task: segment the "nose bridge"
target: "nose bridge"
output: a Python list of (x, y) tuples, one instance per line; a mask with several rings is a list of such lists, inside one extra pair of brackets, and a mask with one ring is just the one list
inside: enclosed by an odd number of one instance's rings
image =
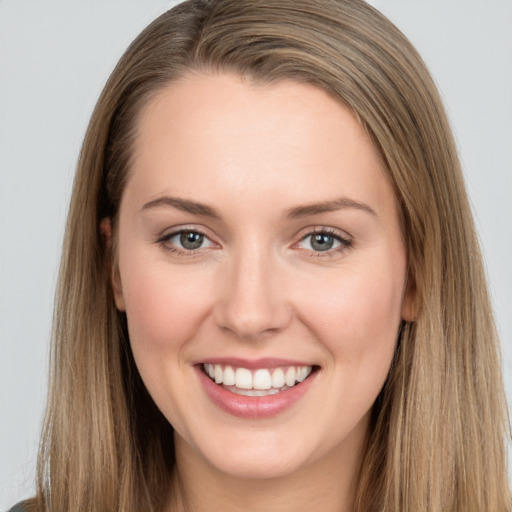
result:
[(225, 284), (223, 296), (217, 305), (216, 317), (218, 325), (235, 333), (242, 338), (256, 338), (262, 334), (281, 329), (288, 323), (290, 316), (289, 309), (281, 282), (278, 262), (276, 256), (271, 249), (254, 240), (245, 243), (233, 252), (232, 256), (224, 269), (226, 273), (220, 277)]

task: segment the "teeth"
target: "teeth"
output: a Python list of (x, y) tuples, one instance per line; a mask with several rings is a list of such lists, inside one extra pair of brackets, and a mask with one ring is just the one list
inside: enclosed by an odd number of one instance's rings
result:
[(284, 386), (285, 384), (285, 376), (283, 371), (281, 368), (277, 368), (273, 373), (272, 378), (272, 387), (275, 388), (280, 388)]
[(244, 389), (239, 389), (235, 387), (231, 388), (229, 390), (236, 394), (247, 396), (267, 396), (276, 394), (280, 392), (280, 389), (261, 390), (252, 389), (248, 390)]
[(287, 370), (285, 377), (285, 381), (286, 385), (290, 387), (294, 385), (295, 383), (296, 373), (295, 368), (291, 367)]
[(260, 369), (255, 372), (253, 379), (252, 386), (253, 389), (262, 390), (269, 390), (272, 386), (272, 379), (269, 371), (265, 369)]
[(298, 382), (302, 382), (303, 381), (308, 377), (312, 370), (312, 368), (310, 367), (300, 367), (298, 370), (296, 379), (297, 379)]
[(235, 377), (235, 373), (231, 366), (226, 366), (224, 370), (223, 379), (223, 384), (226, 385), (235, 385), (236, 381)]
[(235, 381), (236, 379), (235, 385), (237, 388), (244, 389), (252, 389), (252, 376), (250, 371), (244, 368), (237, 368), (235, 375)]
[(221, 366), (216, 365), (214, 371), (214, 379), (217, 384), (223, 383), (223, 371)]
[(312, 367), (308, 366), (276, 368), (273, 370), (262, 368), (252, 372), (245, 368), (236, 368), (215, 364), (204, 364), (203, 367), (206, 374), (219, 385), (230, 386), (232, 391), (236, 393), (248, 396), (265, 396), (276, 393), (284, 388), (288, 388), (305, 380), (312, 373)]

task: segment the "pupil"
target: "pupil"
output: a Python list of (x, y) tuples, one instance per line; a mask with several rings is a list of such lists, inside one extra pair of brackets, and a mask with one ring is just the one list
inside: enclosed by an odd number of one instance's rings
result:
[(313, 236), (311, 244), (313, 248), (318, 251), (325, 251), (331, 249), (334, 243), (334, 240), (332, 236), (324, 234), (317, 234)]
[(202, 246), (204, 236), (198, 233), (191, 232), (181, 233), (180, 242), (183, 247), (188, 250), (193, 250), (198, 248)]

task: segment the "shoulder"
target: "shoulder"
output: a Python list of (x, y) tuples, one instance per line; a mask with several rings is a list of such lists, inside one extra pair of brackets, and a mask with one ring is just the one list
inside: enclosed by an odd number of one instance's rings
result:
[(18, 503), (20, 504), (17, 504), (7, 511), (8, 512), (26, 512), (26, 508), (24, 507), (22, 503)]

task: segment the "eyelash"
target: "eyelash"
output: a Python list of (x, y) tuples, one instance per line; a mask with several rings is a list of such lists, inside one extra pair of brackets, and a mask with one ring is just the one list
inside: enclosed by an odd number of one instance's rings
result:
[(336, 230), (332, 228), (319, 227), (307, 232), (298, 243), (301, 243), (311, 237), (318, 235), (325, 235), (332, 238), (341, 245), (336, 248), (323, 251), (305, 250), (311, 253), (312, 257), (319, 258), (327, 258), (337, 256), (353, 246), (353, 239), (342, 235)]
[[(323, 251), (318, 251), (303, 249), (302, 250), (311, 254), (311, 257), (322, 258), (334, 257), (353, 246), (353, 240), (347, 236), (343, 236), (337, 231), (331, 228), (319, 227), (308, 231), (294, 246), (303, 242), (309, 238), (318, 235), (324, 235), (332, 238), (341, 245), (336, 248)], [(169, 243), (174, 238), (183, 234), (194, 234), (202, 236), (212, 244), (214, 244), (206, 234), (195, 227), (194, 229), (182, 229), (163, 235), (156, 240), (157, 244), (167, 251), (181, 256), (190, 257), (200, 256), (204, 248), (192, 249), (183, 249)]]
[(190, 229), (180, 229), (164, 235), (158, 238), (155, 242), (159, 245), (165, 250), (169, 252), (174, 253), (180, 256), (193, 257), (202, 255), (201, 247), (195, 250), (191, 250), (183, 249), (169, 243), (172, 239), (180, 235), (185, 234), (196, 234), (202, 236), (206, 240), (213, 244), (210, 239), (205, 233), (200, 230), (196, 228)]

